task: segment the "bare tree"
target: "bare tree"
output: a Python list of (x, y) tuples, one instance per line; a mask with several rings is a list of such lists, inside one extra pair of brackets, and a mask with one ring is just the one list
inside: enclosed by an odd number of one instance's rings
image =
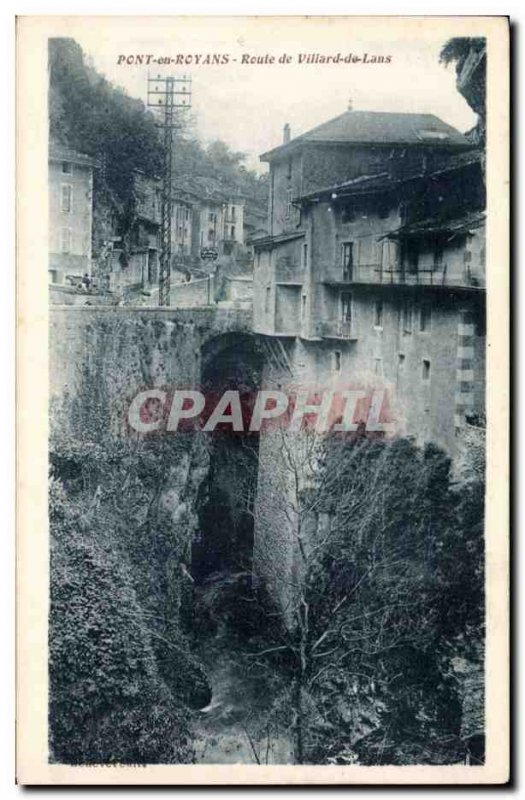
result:
[[(295, 761), (354, 760), (353, 744), (374, 731), (382, 733), (375, 757), (380, 761), (391, 748), (391, 737), (400, 736), (385, 724), (393, 695), (400, 696), (414, 725), (422, 713), (421, 732), (440, 714), (432, 691), (425, 696), (420, 684), (434, 668), (432, 653), (438, 637), (437, 585), (434, 566), (440, 528), (449, 523), (448, 460), (435, 448), (420, 450), (407, 440), (392, 442), (323, 438), (308, 430), (299, 435), (278, 429), (261, 437), (258, 492), (254, 510), (256, 534), (254, 570), (263, 577), (270, 596), (276, 600), (284, 625), (274, 615), (267, 644), (248, 656), (260, 667), (263, 662), (282, 673), (285, 702), (280, 698), (293, 737)], [(455, 719), (450, 724), (450, 737), (458, 726)], [(418, 668), (405, 680), (417, 660)]]

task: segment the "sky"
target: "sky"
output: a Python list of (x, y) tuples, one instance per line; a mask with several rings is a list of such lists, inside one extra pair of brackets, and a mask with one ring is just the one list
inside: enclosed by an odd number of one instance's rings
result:
[[(290, 123), (292, 138), (345, 111), (350, 101), (354, 110), (432, 113), (463, 132), (474, 126), (476, 117), (456, 88), (454, 66), (444, 67), (439, 61), (439, 52), (447, 37), (427, 25), (424, 30), (413, 24), (397, 27), (357, 24), (354, 18), (241, 18), (179, 17), (151, 24), (152, 18), (135, 19), (133, 26), (117, 25), (97, 29), (96, 25), (85, 25), (71, 32), (96, 69), (131, 95), (145, 100), (148, 71), (153, 75), (191, 75), (193, 88), (192, 111), (193, 131), (204, 144), (220, 138), (233, 149), (247, 154), (246, 166), (265, 172), (266, 166), (259, 161), (259, 154), (281, 143), (284, 123)], [(218, 66), (202, 65), (167, 66), (119, 63), (119, 56), (132, 57), (139, 54), (155, 58), (202, 57), (210, 54), (227, 55), (229, 63)], [(298, 64), (299, 54), (338, 55), (343, 57), (352, 55), (368, 61), (333, 64)], [(275, 63), (242, 64), (242, 57), (275, 59)], [(374, 56), (390, 57), (390, 63), (371, 63)], [(290, 57), (290, 63), (278, 63), (283, 54)]]

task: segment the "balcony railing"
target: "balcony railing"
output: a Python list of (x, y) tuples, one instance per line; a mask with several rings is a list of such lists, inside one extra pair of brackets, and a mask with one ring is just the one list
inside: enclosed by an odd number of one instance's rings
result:
[(328, 284), (339, 285), (362, 284), (414, 286), (455, 287), (475, 289), (485, 288), (485, 278), (477, 272), (470, 269), (449, 269), (446, 264), (440, 264), (431, 269), (425, 268), (411, 268), (398, 265), (383, 266), (379, 264), (360, 264), (343, 270), (339, 264), (324, 282)]
[(359, 338), (355, 321), (351, 320), (334, 320), (336, 321), (322, 322), (316, 326), (316, 334), (322, 337), (346, 340), (353, 340)]

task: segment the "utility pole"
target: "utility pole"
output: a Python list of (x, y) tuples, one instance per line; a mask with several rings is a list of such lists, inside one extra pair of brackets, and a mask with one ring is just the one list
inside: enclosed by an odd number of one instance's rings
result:
[(159, 306), (170, 306), (171, 250), (172, 200), (173, 146), (173, 132), (176, 127), (180, 127), (176, 114), (176, 109), (189, 109), (191, 105), (191, 76), (183, 76), (179, 78), (170, 76), (151, 78), (148, 74), (147, 97), (147, 105), (156, 112), (157, 123), (162, 132), (164, 155), (162, 182), (161, 209), (161, 247), (159, 269)]

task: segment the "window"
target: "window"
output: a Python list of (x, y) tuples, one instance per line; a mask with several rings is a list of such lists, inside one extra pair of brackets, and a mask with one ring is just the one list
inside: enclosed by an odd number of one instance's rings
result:
[(383, 378), (383, 359), (380, 357), (378, 357), (373, 359), (373, 370), (374, 376)]
[(343, 276), (343, 280), (352, 280), (353, 274), (353, 242), (342, 242), (342, 260)]
[(68, 184), (61, 184), (61, 212), (66, 213), (70, 213), (72, 209), (72, 186)]
[(422, 362), (422, 379), (425, 383), (430, 381), (430, 377), (431, 365), (430, 360), (424, 359)]
[(302, 262), (303, 260), (303, 267), (305, 267), (306, 269), (308, 258), (308, 244), (304, 243), (306, 244), (303, 244), (303, 248), (302, 253), (303, 257)]
[(334, 351), (332, 355), (332, 359), (333, 371), (336, 372), (340, 372), (341, 370), (342, 356), (341, 351)]
[(389, 215), (390, 210), (389, 206), (388, 199), (381, 199), (378, 205), (377, 213), (380, 219), (386, 219)]
[(402, 332), (406, 334), (412, 333), (413, 315), (413, 308), (412, 303), (410, 299), (405, 299), (402, 306), (401, 313), (401, 324)]
[(443, 263), (444, 248), (442, 244), (438, 244), (434, 246), (433, 257), (433, 265), (435, 269), (439, 269), (442, 267)]
[(477, 313), (476, 311), (474, 320), (475, 328), (475, 336), (486, 336), (486, 315), (485, 311), (478, 308)]
[(60, 245), (61, 253), (66, 254), (71, 253), (72, 243), (72, 232), (70, 228), (61, 228), (61, 238)]
[(411, 241), (405, 241), (402, 245), (401, 251), (402, 261), (403, 265), (412, 273), (417, 272), (419, 260), (419, 248), (417, 242)]
[(286, 191), (286, 214), (285, 214), (287, 219), (291, 217), (292, 213), (292, 187), (288, 187)]
[(374, 327), (379, 328), (383, 328), (383, 303), (382, 299), (376, 299), (374, 307)]
[(292, 178), (293, 166), (292, 160), (291, 158), (288, 162), (287, 169), (287, 176), (288, 180), (291, 180)]
[(267, 286), (265, 292), (265, 311), (267, 314), (270, 310), (270, 306), (271, 288), (270, 286)]
[(62, 174), (72, 174), (72, 164), (69, 162), (62, 162)]
[(304, 318), (306, 314), (306, 295), (303, 294), (301, 298), (301, 317)]
[(399, 388), (403, 376), (405, 364), (405, 354), (399, 352), (398, 356), (397, 369), (397, 383)]
[(407, 256), (407, 262), (408, 268), (410, 272), (417, 272), (419, 261), (419, 252), (417, 244), (411, 244), (408, 249)]
[(355, 220), (355, 212), (354, 207), (350, 204), (343, 206), (341, 214), (341, 219), (342, 223), (349, 223)]
[(343, 292), (341, 296), (341, 318), (343, 322), (351, 323), (352, 319), (352, 294), (348, 292)]
[(420, 312), (420, 324), (419, 328), (421, 333), (429, 332), (431, 328), (431, 307), (430, 303), (426, 302), (421, 305)]

